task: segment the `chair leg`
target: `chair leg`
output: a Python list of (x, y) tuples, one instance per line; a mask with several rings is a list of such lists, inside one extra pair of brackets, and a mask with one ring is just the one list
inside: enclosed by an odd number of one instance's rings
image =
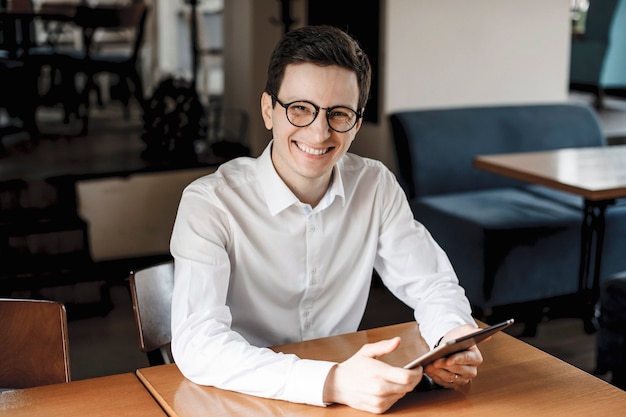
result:
[(624, 390), (626, 390), (626, 365), (624, 365), (618, 369), (613, 369), (612, 372), (612, 376), (611, 383), (616, 386)]
[(594, 105), (596, 109), (601, 110), (604, 108), (604, 102), (605, 94), (604, 89), (600, 87), (596, 87), (596, 91), (594, 92), (595, 96), (595, 100)]
[(133, 68), (130, 74), (130, 79), (133, 84), (133, 89), (134, 95), (141, 109), (142, 114), (145, 108), (145, 101), (143, 85), (142, 80), (136, 68)]
[(130, 118), (130, 100), (132, 93), (133, 95), (131, 88), (131, 82), (129, 79), (125, 78), (125, 85), (127, 90), (127, 94), (123, 97), (124, 115), (125, 120), (129, 120)]
[(130, 118), (130, 105), (131, 97), (134, 96), (137, 100), (139, 104), (143, 109), (141, 81), (136, 74), (130, 73), (125, 75), (118, 74), (119, 80), (110, 86), (111, 94), (111, 98), (120, 101), (123, 105), (124, 119), (129, 120)]
[(165, 362), (162, 355), (160, 350), (158, 348), (157, 350), (146, 352), (146, 353), (150, 366), (154, 366), (161, 365), (165, 364)]

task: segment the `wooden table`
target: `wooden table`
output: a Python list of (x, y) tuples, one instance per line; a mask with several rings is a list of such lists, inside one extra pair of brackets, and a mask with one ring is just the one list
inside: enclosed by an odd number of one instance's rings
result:
[[(461, 417), (466, 416), (589, 416), (593, 415), (612, 416), (622, 415), (626, 405), (626, 392), (607, 383), (504, 333), (500, 333), (480, 345), (485, 361), (479, 369), (479, 374), (470, 385), (454, 390), (415, 391), (407, 395), (392, 407), (386, 414), (403, 416), (428, 415)], [(210, 415), (214, 417), (231, 416), (339, 416), (343, 417), (372, 415), (341, 405), (333, 405), (326, 408), (266, 399), (194, 384), (183, 377), (175, 364), (138, 369), (137, 375), (170, 416), (186, 417)], [(296, 354), (303, 358), (336, 360), (341, 361), (352, 355), (362, 344), (400, 335), (403, 342), (398, 350), (382, 360), (401, 366), (425, 349), (415, 323), (404, 323), (350, 334), (275, 347), (274, 350)]]
[(515, 179), (548, 187), (581, 196), (584, 200), (584, 210), (581, 233), (581, 250), (579, 280), (579, 290), (580, 294), (589, 293), (589, 302), (592, 308), (599, 295), (599, 285), (602, 248), (605, 229), (605, 213), (607, 206), (614, 203), (615, 199), (626, 197), (626, 145), (586, 148), (572, 148), (549, 151), (478, 156), (474, 160), (474, 167)]
[(71, 382), (11, 391), (0, 392), (0, 413), (3, 417), (34, 416), (49, 417), (110, 416), (149, 417), (166, 415), (133, 373), (121, 374)]

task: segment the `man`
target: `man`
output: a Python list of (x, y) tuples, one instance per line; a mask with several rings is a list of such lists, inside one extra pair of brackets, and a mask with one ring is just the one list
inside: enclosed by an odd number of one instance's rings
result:
[[(417, 385), (425, 372), (420, 366), (413, 371), (391, 366), (377, 359), (399, 347), (399, 337), (366, 345), (344, 363), (305, 360), (271, 351), (268, 346), (356, 331), (365, 309), (374, 267), (387, 287), (400, 299), (413, 308), (422, 334), (430, 345), (476, 331), (468, 302), (447, 257), (421, 224), (415, 221), (405, 196), (394, 175), (380, 162), (346, 153), (362, 124), (362, 117), (369, 94), (371, 71), (367, 56), (350, 36), (337, 28), (311, 26), (286, 33), (276, 47), (269, 64), (266, 87), (260, 102), (265, 127), (273, 133), (271, 142), (259, 158), (239, 158), (221, 165), (215, 173), (196, 180), (184, 190), (172, 236), (171, 251), (175, 259), (175, 284), (172, 308), (172, 352), (182, 374), (194, 382), (260, 396), (318, 405), (338, 403), (380, 414)], [(475, 347), (426, 367), (426, 373), (438, 384), (448, 388), (466, 383), (475, 376), (483, 357)]]

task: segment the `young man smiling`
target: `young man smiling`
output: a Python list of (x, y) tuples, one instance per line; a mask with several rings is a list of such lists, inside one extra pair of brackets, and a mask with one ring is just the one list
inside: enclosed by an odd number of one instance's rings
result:
[(171, 251), (175, 260), (175, 285), (172, 306), (172, 352), (182, 374), (194, 382), (260, 396), (318, 405), (338, 403), (381, 414), (419, 383), (425, 371), (436, 383), (446, 387), (466, 384), (476, 375), (483, 358), (476, 347), (426, 367), (409, 370), (391, 366), (377, 359), (399, 347), (399, 337), (365, 345), (344, 363), (314, 361), (272, 352), (267, 346), (357, 331), (367, 303), (373, 269), (377, 270), (387, 288), (413, 309), (422, 334), (430, 346), (474, 331), (476, 326), (466, 297), (446, 256), (422, 225), (414, 220), (405, 195), (390, 170), (379, 162), (347, 153), (360, 128), (369, 93), (371, 73), (368, 58), (353, 39), (341, 30), (326, 26), (309, 26), (284, 34), (270, 60), (265, 91), (261, 97), (261, 115), (273, 138), (259, 158), (239, 158), (221, 165), (215, 173), (194, 181), (183, 193), (171, 240)]

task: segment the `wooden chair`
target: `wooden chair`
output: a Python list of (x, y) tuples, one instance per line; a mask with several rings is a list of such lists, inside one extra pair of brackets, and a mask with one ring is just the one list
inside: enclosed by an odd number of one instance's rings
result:
[(18, 389), (58, 383), (70, 382), (69, 342), (66, 310), (63, 303), (41, 300), (0, 298), (0, 387)]
[(174, 281), (174, 265), (173, 260), (152, 266), (130, 273), (129, 280), (132, 303), (141, 352), (146, 352), (151, 366), (173, 362), (170, 349), (171, 335), (171, 304)]

